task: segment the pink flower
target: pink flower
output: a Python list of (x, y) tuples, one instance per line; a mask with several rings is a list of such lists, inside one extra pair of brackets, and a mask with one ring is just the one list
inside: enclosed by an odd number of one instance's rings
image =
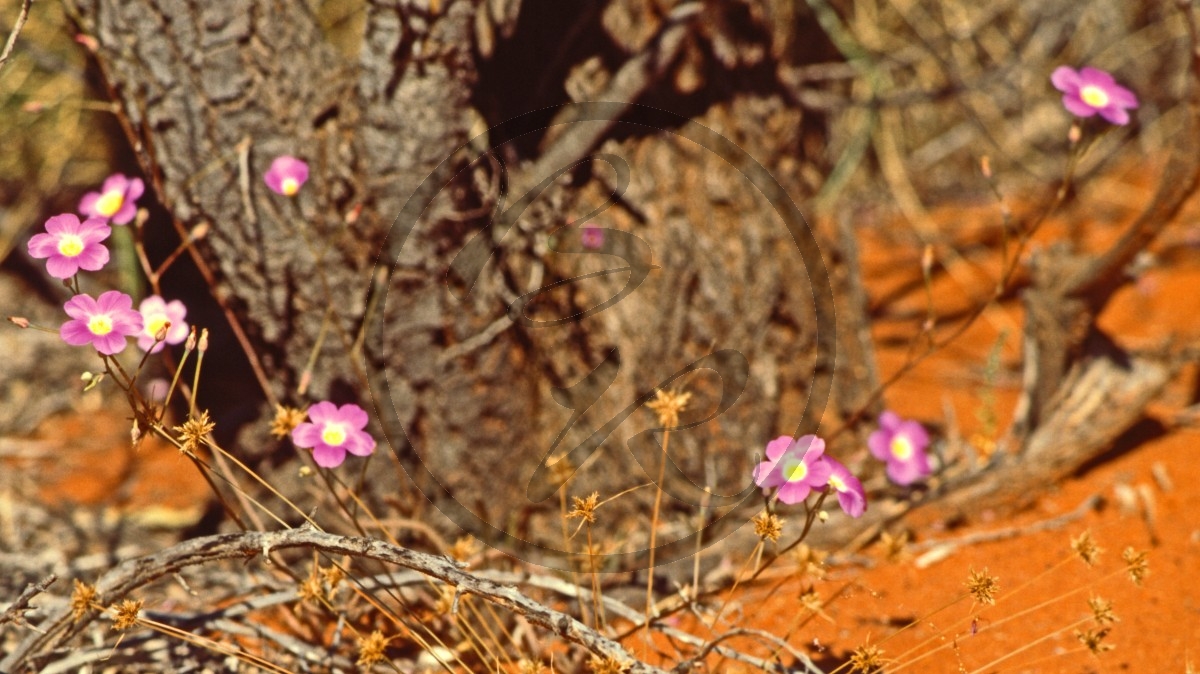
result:
[(813, 489), (823, 488), (827, 483), (831, 474), (831, 467), (827, 463), (819, 461), (825, 449), (825, 441), (814, 435), (806, 435), (796, 440), (788, 436), (781, 436), (769, 442), (766, 448), (766, 461), (761, 462), (753, 472), (755, 483), (764, 489), (778, 487), (778, 500), (786, 504), (795, 504), (804, 501)]
[(892, 411), (885, 411), (880, 418), (880, 429), (873, 432), (868, 439), (870, 451), (876, 457), (887, 462), (887, 474), (892, 481), (901, 485), (908, 485), (930, 475), (932, 471), (926, 452), (930, 439), (924, 428), (917, 421), (903, 420)]
[(285, 196), (293, 196), (308, 179), (309, 169), (306, 163), (294, 157), (287, 155), (283, 155), (274, 159), (269, 169), (264, 175), (264, 181), (272, 191)]
[(834, 488), (841, 508), (850, 516), (856, 518), (861, 516), (866, 508), (866, 496), (860, 480), (856, 477), (839, 461), (827, 455), (823, 455), (820, 461), (828, 464), (831, 471), (828, 481), (828, 485)]
[[(144, 328), (138, 336), (137, 344), (140, 349), (154, 353), (161, 351), (165, 344), (179, 344), (187, 338), (189, 333), (188, 324), (184, 321), (187, 311), (185, 305), (177, 299), (166, 303), (161, 296), (153, 295), (145, 298), (139, 305), (139, 312), (143, 318)], [(156, 336), (169, 323), (164, 341), (156, 342)]]
[(122, 174), (118, 173), (110, 176), (104, 182), (100, 192), (89, 192), (80, 200), (79, 211), (87, 217), (98, 217), (107, 220), (111, 219), (113, 224), (122, 225), (131, 222), (136, 213), (136, 201), (144, 192), (144, 182), (139, 178), (128, 178)]
[(132, 309), (132, 297), (118, 291), (107, 291), (95, 299), (86, 294), (77, 295), (66, 302), (64, 306), (65, 311), (73, 320), (64, 323), (60, 330), (60, 336), (67, 344), (79, 346), (92, 343), (100, 354), (113, 355), (125, 349), (127, 336), (135, 335), (143, 329), (142, 315)]
[(35, 258), (47, 258), (47, 272), (55, 278), (68, 279), (82, 269), (93, 272), (100, 269), (109, 261), (109, 251), (100, 242), (109, 237), (111, 230), (102, 218), (90, 218), (81, 223), (78, 217), (72, 214), (62, 214), (49, 218), (45, 224), (46, 233), (33, 235), (28, 244), (29, 254)]
[(581, 241), (584, 248), (594, 250), (602, 248), (605, 240), (605, 232), (602, 228), (588, 226), (582, 228), (581, 235)]
[(377, 442), (363, 430), (368, 422), (368, 415), (359, 405), (349, 404), (338, 407), (331, 402), (323, 401), (312, 405), (308, 411), (309, 422), (300, 423), (292, 432), (293, 443), (302, 448), (312, 448), (314, 460), (319, 466), (329, 468), (337, 467), (344, 461), (346, 452), (359, 456), (369, 456), (373, 451)]
[(1119, 125), (1126, 125), (1130, 119), (1127, 109), (1135, 109), (1139, 107), (1139, 101), (1133, 92), (1117, 84), (1112, 75), (1107, 72), (1086, 66), (1078, 72), (1068, 66), (1061, 66), (1052, 73), (1051, 80), (1056, 89), (1063, 92), (1063, 104), (1069, 112), (1080, 117), (1087, 118), (1098, 114), (1111, 123)]

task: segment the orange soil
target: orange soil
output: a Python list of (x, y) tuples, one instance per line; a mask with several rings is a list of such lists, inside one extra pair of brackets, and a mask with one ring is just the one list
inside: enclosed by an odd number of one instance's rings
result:
[[(1167, 430), (1140, 444), (1130, 443), (1038, 499), (1035, 506), (1018, 513), (985, 512), (955, 528), (919, 513), (905, 522), (917, 544), (905, 561), (885, 562), (880, 548), (868, 551), (876, 562), (872, 568), (850, 565), (834, 567), (823, 581), (778, 580), (747, 589), (739, 600), (752, 625), (778, 634), (797, 623), (789, 641), (823, 664), (840, 661), (862, 643), (880, 644), (888, 672), (1200, 672), (1200, 557), (1200, 420), (1182, 410), (1193, 403), (1199, 369), (1192, 365), (1148, 411)], [(987, 311), (961, 338), (911, 371), (884, 398), (896, 412), (945, 428), (951, 410), (964, 438), (987, 431), (980, 419), (988, 394), (1003, 431), (1019, 392), (1021, 310), (1017, 301)], [(1199, 343), (1200, 251), (1193, 207), (1159, 240), (1160, 266), (1117, 295), (1099, 319), (1100, 325), (1128, 349)], [(920, 268), (922, 249), (910, 227), (901, 222), (863, 236), (864, 275), (873, 302), (891, 298), (873, 327), (883, 378), (902, 367), (929, 306)], [(933, 282), (933, 303), (939, 315), (970, 308), (992, 291), (1001, 264), (993, 249), (973, 255)], [(1092, 189), (1084, 202), (1112, 219), (1088, 221), (1082, 244), (1099, 251), (1112, 242), (1132, 213), (1119, 204), (1104, 203), (1104, 190)], [(968, 232), (953, 238), (964, 251), (981, 224), (999, 222), (995, 207), (947, 209), (932, 215), (941, 232)], [(1094, 596), (1111, 601), (1118, 619), (1103, 642), (1115, 647), (1097, 658), (1084, 649), (1073, 632), (1096, 627), (1086, 600)], [(970, 570), (985, 570), (1000, 581), (997, 605), (980, 607), (963, 595)], [(1097, 567), (1089, 568), (1071, 552), (1070, 540), (1089, 529), (1104, 552)], [(1132, 584), (1121, 557), (1126, 547), (1148, 552), (1150, 572), (1141, 588)], [(1014, 535), (957, 547), (946, 558), (917, 561), (940, 541), (954, 541), (1007, 530)], [(1102, 497), (1100, 508), (1047, 531), (1033, 525), (1070, 513), (1091, 497)], [(811, 586), (829, 603), (817, 617), (800, 606), (800, 597)], [(1070, 229), (1055, 221), (1037, 239), (1045, 241)], [(1000, 355), (998, 373), (988, 380), (986, 363), (993, 350)], [(1121, 496), (1142, 492), (1152, 504), (1149, 516), (1143, 501)], [(935, 248), (939, 262), (949, 260), (945, 245)], [(726, 662), (717, 671), (739, 671), (739, 666)], [(1124, 195), (1137, 186), (1121, 185)]]

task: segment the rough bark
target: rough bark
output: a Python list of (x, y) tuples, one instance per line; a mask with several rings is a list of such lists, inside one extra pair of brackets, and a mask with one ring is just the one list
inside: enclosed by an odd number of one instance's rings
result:
[[(716, 513), (728, 512), (747, 491), (753, 452), (768, 435), (815, 430), (827, 401), (834, 371), (835, 315), (823, 253), (783, 185), (797, 185), (802, 112), (777, 93), (717, 89), (696, 114), (672, 114), (627, 108), (670, 78), (677, 88), (695, 85), (677, 69), (756, 68), (763, 59), (765, 34), (735, 35), (728, 5), (610, 3), (601, 22), (619, 36), (625, 21), (642, 29), (610, 77), (584, 98), (619, 103), (606, 118), (581, 123), (578, 108), (567, 108), (532, 156), (522, 145), (529, 121), (493, 130), (470, 143), (477, 36), (512, 28), (519, 3), (496, 12), (495, 3), (365, 3), (362, 33), (338, 47), (304, 4), (260, 0), (207, 4), (186, 0), (69, 0), (82, 31), (98, 38), (97, 60), (118, 101), (142, 167), (181, 231), (206, 222), (212, 227), (196, 254), (253, 345), (272, 401), (374, 399), (383, 433), (423, 491), (459, 523), (480, 517), (475, 533), (492, 541), (516, 534), (540, 539), (559, 527), (535, 513), (558, 508), (542, 486), (532, 485), (550, 454), (572, 450), (610, 420), (614, 428), (593, 456), (587, 446), (572, 455), (579, 490), (615, 491), (650, 481), (659, 453), (653, 417), (639, 408), (659, 386), (684, 386), (696, 396), (672, 442), (669, 508), (688, 512), (709, 498)], [(260, 179), (274, 155), (303, 157), (311, 164), (313, 179), (292, 201), (270, 193)], [(392, 494), (400, 482), (392, 460), (372, 457), (371, 488)], [(577, 228), (586, 221), (609, 230), (604, 251), (580, 255)], [(636, 289), (627, 272), (605, 272), (640, 256), (655, 266)], [(631, 168), (623, 179), (602, 159), (586, 158), (598, 150)], [(307, 397), (295, 392), (319, 343)], [(536, 300), (513, 311), (517, 299), (541, 290)], [(267, 449), (243, 445), (236, 450), (251, 458)], [(614, 203), (590, 220), (584, 217), (607, 200)], [(621, 299), (602, 311), (586, 312), (613, 297)], [(631, 508), (650, 491), (623, 501)], [(574, 407), (582, 414), (568, 430)]]

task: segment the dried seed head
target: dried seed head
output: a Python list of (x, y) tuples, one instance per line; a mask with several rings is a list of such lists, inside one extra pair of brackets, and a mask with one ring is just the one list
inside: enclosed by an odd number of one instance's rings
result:
[(307, 414), (306, 410), (299, 409), (277, 404), (274, 417), (271, 424), (270, 432), (273, 437), (279, 438), (283, 438), (289, 435), (293, 429), (303, 422)]
[(1088, 601), (1088, 605), (1092, 612), (1095, 620), (1099, 626), (1103, 627), (1119, 621), (1112, 609), (1112, 603), (1099, 597), (1091, 597)]
[(470, 536), (464, 535), (456, 540), (448, 553), (452, 558), (461, 562), (465, 562), (474, 557), (481, 551), (482, 547), (478, 540)]
[(77, 621), (83, 617), (90, 611), (101, 607), (97, 604), (98, 592), (95, 586), (87, 584), (75, 578), (70, 604), (73, 621)]
[(203, 443), (206, 437), (215, 428), (215, 424), (211, 422), (207, 410), (201, 412), (195, 417), (191, 418), (183, 424), (175, 427), (174, 430), (178, 433), (181, 444), (181, 452), (188, 453), (195, 453)]
[(1099, 556), (1103, 551), (1095, 542), (1091, 535), (1090, 530), (1086, 530), (1077, 537), (1071, 540), (1071, 547), (1084, 563), (1089, 566), (1093, 566), (1098, 562)]
[(1141, 586), (1144, 579), (1148, 574), (1149, 570), (1148, 567), (1147, 554), (1145, 551), (1139, 552), (1132, 547), (1128, 547), (1122, 552), (1122, 557), (1126, 564), (1126, 571), (1132, 582), (1136, 585)]
[(319, 568), (319, 572), (327, 585), (331, 591), (337, 588), (340, 583), (346, 576), (345, 570), (333, 563), (329, 566)]
[(820, 613), (824, 604), (818, 592), (814, 588), (810, 587), (800, 596), (800, 603), (802, 607), (814, 613)]
[(573, 509), (565, 515), (568, 519), (577, 517), (582, 519), (586, 523), (591, 524), (595, 522), (596, 518), (595, 512), (598, 506), (598, 492), (594, 492), (585, 499), (577, 497), (572, 497), (573, 501)]
[(872, 645), (862, 645), (856, 649), (850, 659), (851, 668), (850, 672), (861, 672), (868, 674), (882, 670), (883, 660), (882, 658), (883, 652), (878, 646)]
[(1102, 642), (1109, 632), (1107, 628), (1089, 629), (1086, 631), (1075, 630), (1075, 637), (1094, 655), (1098, 656), (1102, 653), (1113, 649), (1114, 645)]
[(825, 577), (826, 571), (824, 564), (828, 556), (826, 552), (811, 548), (806, 544), (801, 544), (796, 551), (796, 555), (799, 566), (799, 575), (802, 577), (810, 577), (815, 580), (819, 580)]
[(995, 596), (999, 589), (998, 578), (989, 575), (986, 568), (982, 572), (978, 572), (973, 569), (970, 571), (966, 584), (968, 591), (976, 603), (995, 605)]
[(321, 575), (319, 566), (314, 564), (310, 573), (300, 584), (297, 590), (297, 595), (302, 601), (318, 603), (325, 598)]
[(754, 517), (752, 521), (755, 527), (755, 533), (761, 540), (765, 541), (776, 542), (781, 536), (783, 529), (783, 520), (773, 513), (770, 513), (764, 510)]
[(597, 655), (592, 655), (588, 662), (589, 668), (596, 674), (622, 674), (630, 668), (632, 663), (620, 660), (613, 656), (609, 656), (601, 657)]
[(363, 667), (368, 667), (383, 660), (387, 642), (381, 631), (375, 630), (368, 636), (359, 640), (359, 655), (357, 664)]
[(664, 428), (673, 428), (678, 425), (679, 413), (685, 410), (692, 393), (674, 390), (670, 391), (659, 389), (656, 393), (656, 399), (646, 404), (655, 413), (659, 422)]
[(898, 536), (894, 536), (887, 532), (883, 532), (880, 537), (879, 545), (883, 552), (886, 560), (893, 563), (897, 563), (906, 560), (910, 555), (907, 546), (910, 539), (908, 531), (903, 531)]
[(518, 664), (520, 674), (541, 674), (545, 671), (545, 667), (540, 660), (535, 660), (521, 659)]
[(126, 599), (110, 609), (114, 612), (113, 623), (113, 628), (118, 631), (122, 631), (130, 628), (136, 625), (138, 621), (138, 614), (143, 605), (143, 601)]

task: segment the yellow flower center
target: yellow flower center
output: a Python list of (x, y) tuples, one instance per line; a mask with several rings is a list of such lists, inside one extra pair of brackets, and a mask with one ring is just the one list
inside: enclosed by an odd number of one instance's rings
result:
[(841, 478), (836, 475), (831, 475), (828, 483), (832, 486), (839, 492), (844, 492), (848, 490), (848, 488), (846, 484)]
[(341, 446), (345, 441), (347, 437), (347, 433), (344, 425), (337, 423), (330, 423), (325, 425), (321, 436), (323, 442), (327, 445), (334, 447)]
[(157, 314), (148, 318), (146, 322), (145, 331), (149, 336), (153, 337), (157, 336), (159, 332), (170, 323), (169, 318), (164, 314)]
[(113, 324), (111, 318), (106, 315), (96, 315), (89, 318), (88, 324), (88, 328), (91, 333), (98, 336), (103, 336), (113, 331)]
[(902, 461), (906, 461), (910, 459), (915, 452), (915, 448), (909, 438), (903, 435), (899, 435), (894, 438), (889, 446), (893, 456)]
[(288, 196), (294, 195), (298, 190), (300, 185), (296, 179), (288, 177), (283, 179), (281, 182), (281, 189), (283, 193)]
[(65, 234), (60, 237), (58, 244), (58, 250), (61, 255), (68, 257), (74, 257), (79, 255), (84, 249), (84, 242), (80, 236), (72, 234)]
[(111, 217), (121, 209), (124, 199), (124, 194), (120, 191), (110, 191), (103, 194), (95, 204), (95, 210), (105, 217)]
[(788, 482), (794, 482), (802, 480), (806, 477), (809, 470), (808, 465), (802, 461), (797, 461), (791, 465), (786, 466), (782, 472), (785, 478)]
[(1086, 85), (1080, 89), (1080, 98), (1088, 105), (1094, 108), (1105, 108), (1109, 103), (1109, 96), (1103, 89), (1094, 85)]

